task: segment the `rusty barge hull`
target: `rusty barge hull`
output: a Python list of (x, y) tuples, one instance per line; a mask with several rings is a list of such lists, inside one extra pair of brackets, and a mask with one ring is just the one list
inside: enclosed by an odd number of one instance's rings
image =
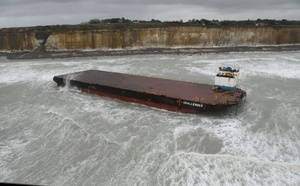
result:
[(62, 75), (54, 76), (53, 80), (56, 82), (58, 86), (63, 86), (67, 85), (75, 87), (84, 92), (101, 96), (118, 99), (124, 101), (142, 104), (153, 107), (177, 112), (192, 113), (208, 112), (221, 110), (239, 103), (241, 99), (245, 97), (246, 93), (240, 89), (236, 89), (233, 91), (228, 91), (214, 90), (211, 85), (179, 81), (133, 75), (102, 71), (91, 70)]

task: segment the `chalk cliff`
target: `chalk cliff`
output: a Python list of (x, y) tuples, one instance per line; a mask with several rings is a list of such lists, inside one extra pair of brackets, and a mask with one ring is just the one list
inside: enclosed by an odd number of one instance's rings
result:
[(22, 28), (12, 28), (0, 29), (0, 51), (33, 51), (37, 50), (42, 51), (65, 50), (91, 50), (114, 49), (162, 47), (201, 47), (234, 46), (248, 46), (271, 45), (294, 44), (300, 44), (300, 27), (270, 27), (246, 27), (232, 26), (228, 27), (208, 26), (189, 26), (171, 25), (165, 26), (161, 25), (151, 26), (135, 24), (110, 24), (112, 25), (92, 26), (81, 25), (73, 26), (53, 26)]

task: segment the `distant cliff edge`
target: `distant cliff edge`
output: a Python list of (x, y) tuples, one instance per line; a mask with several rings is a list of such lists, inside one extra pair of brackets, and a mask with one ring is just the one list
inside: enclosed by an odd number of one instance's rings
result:
[(213, 26), (191, 25), (193, 26), (184, 25), (140, 24), (142, 23), (122, 24), (81, 25), (44, 26), (23, 28), (6, 28), (0, 29), (0, 52), (28, 51), (51, 51), (86, 50), (124, 49), (147, 48), (198, 47), (196, 48), (207, 47), (221, 47), (244, 46), (281, 45), (300, 44), (300, 26)]

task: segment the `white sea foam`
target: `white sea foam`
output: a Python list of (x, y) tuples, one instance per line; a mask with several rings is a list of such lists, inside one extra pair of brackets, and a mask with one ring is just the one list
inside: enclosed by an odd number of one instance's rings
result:
[[(260, 77), (261, 76), (265, 77), (276, 76), (282, 78), (300, 78), (300, 65), (298, 62), (299, 59), (296, 57), (290, 57), (282, 56), (278, 53), (274, 53), (277, 57), (272, 56), (273, 53), (264, 58), (262, 58), (260, 54), (255, 53), (251, 53), (250, 57), (231, 59), (232, 55), (223, 55), (226, 56), (222, 59), (215, 59), (213, 60), (209, 59), (205, 59), (195, 60), (187, 67), (185, 69), (193, 73), (205, 74), (211, 76), (215, 75), (219, 66), (231, 66), (240, 68), (240, 80), (248, 77), (256, 76)], [(193, 60), (193, 58), (190, 59)]]
[[(102, 183), (106, 185), (297, 185), (299, 181), (299, 151), (300, 147), (299, 108), (299, 56), (297, 52), (282, 53), (244, 53), (214, 54), (187, 56), (181, 55), (163, 55), (57, 59), (51, 60), (15, 61), (5, 61), (0, 63), (0, 140), (0, 167), (0, 181), (52, 185), (68, 185), (72, 184), (91, 185)], [(94, 69), (190, 81), (198, 81), (210, 83), (219, 66), (235, 66), (241, 68), (240, 85), (247, 90), (247, 102), (241, 107), (237, 116), (230, 114), (207, 114), (197, 115), (176, 113), (87, 94), (71, 88), (57, 88), (52, 78), (56, 75), (78, 72), (83, 70)]]
[[(206, 125), (203, 129), (214, 135), (222, 141), (223, 145), (222, 149), (219, 153), (225, 154), (229, 154), (235, 156), (245, 157), (250, 158), (256, 158), (261, 159), (265, 161), (286, 162), (295, 163), (300, 164), (300, 160), (298, 155), (299, 143), (299, 137), (294, 137), (299, 133), (294, 131), (284, 133), (279, 136), (275, 128), (275, 132), (272, 132), (272, 130), (266, 129), (262, 129), (253, 133), (247, 126), (251, 126), (251, 123), (242, 123), (242, 121), (234, 119), (226, 119), (224, 120), (219, 120), (219, 124), (216, 126), (208, 126)], [(292, 137), (295, 140), (291, 140)]]
[(289, 164), (281, 164), (265, 162), (225, 155), (205, 155), (194, 153), (189, 153), (179, 152), (169, 157), (170, 158), (161, 165), (157, 175), (157, 178), (159, 185), (287, 185), (297, 185), (300, 180), (300, 166)]

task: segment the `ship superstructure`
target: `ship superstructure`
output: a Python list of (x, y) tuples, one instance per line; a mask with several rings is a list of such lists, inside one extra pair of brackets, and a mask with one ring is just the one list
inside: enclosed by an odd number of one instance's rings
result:
[(232, 91), (235, 89), (236, 89), (238, 77), (239, 71), (239, 69), (228, 67), (219, 67), (219, 71), (216, 75), (215, 78), (214, 88), (227, 91)]

